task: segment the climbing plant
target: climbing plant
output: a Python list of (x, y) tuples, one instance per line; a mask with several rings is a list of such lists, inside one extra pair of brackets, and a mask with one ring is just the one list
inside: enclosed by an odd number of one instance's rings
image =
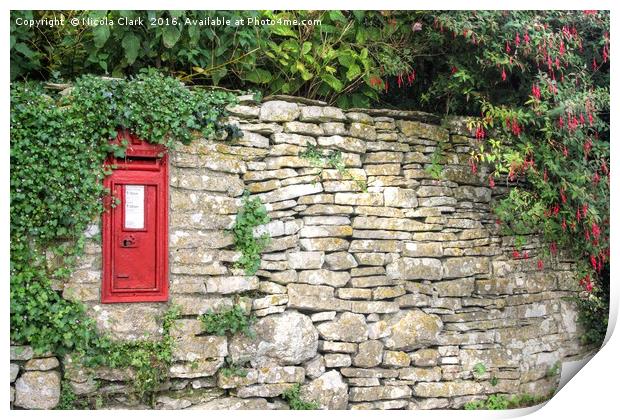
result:
[(52, 92), (39, 82), (14, 83), (11, 88), (11, 224), (10, 289), (11, 341), (32, 345), (37, 353), (51, 352), (60, 356), (72, 352), (92, 365), (131, 366), (137, 373), (136, 384), (138, 396), (145, 396), (160, 379), (170, 358), (170, 341), (166, 334), (175, 313), (169, 313), (164, 319), (164, 339), (128, 343), (116, 342), (98, 334), (93, 320), (87, 316), (84, 305), (63, 298), (52, 285), (63, 281), (69, 274), (84, 245), (84, 230), (103, 211), (102, 199), (106, 194), (101, 181), (109, 169), (102, 166), (108, 152), (123, 157), (125, 145), (113, 146), (108, 141), (115, 137), (118, 129), (127, 128), (151, 142), (174, 147), (176, 141), (187, 143), (197, 136), (213, 136), (222, 131), (233, 137), (239, 135), (238, 129), (220, 124), (227, 104), (235, 103), (236, 98), (227, 93), (187, 89), (179, 82), (150, 70), (129, 79), (110, 80), (91, 76), (82, 77), (60, 95)]
[(257, 234), (255, 231), (256, 228), (269, 222), (270, 220), (265, 207), (258, 197), (250, 198), (249, 192), (245, 191), (242, 200), (242, 206), (236, 216), (235, 222), (231, 230), (234, 240), (235, 249), (241, 252), (241, 256), (236, 263), (237, 266), (245, 270), (246, 275), (254, 275), (260, 266), (260, 254), (267, 245), (270, 239), (268, 233)]

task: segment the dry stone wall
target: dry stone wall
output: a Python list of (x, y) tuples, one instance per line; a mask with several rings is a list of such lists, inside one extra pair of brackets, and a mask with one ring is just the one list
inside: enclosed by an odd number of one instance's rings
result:
[[(563, 299), (576, 291), (571, 262), (561, 257), (546, 262), (544, 270), (538, 270), (539, 238), (530, 237), (525, 248), (530, 258), (513, 259), (514, 238), (501, 236), (490, 207), (506, 189), (486, 187), (486, 167), (473, 175), (468, 165), (469, 151), (476, 144), (461, 119), (438, 120), (436, 116), (415, 112), (380, 110), (358, 110), (351, 112), (300, 99), (278, 98), (258, 104), (247, 102), (230, 108), (230, 120), (240, 126), (245, 136), (232, 142), (200, 139), (171, 153), (170, 184), (170, 303), (181, 307), (182, 317), (171, 331), (175, 342), (170, 378), (156, 398), (156, 408), (233, 409), (287, 409), (280, 395), (295, 383), (301, 384), (302, 397), (328, 409), (415, 409), (460, 408), (467, 402), (493, 393), (545, 395), (558, 386), (557, 363), (583, 355), (574, 303)], [(85, 302), (100, 328), (119, 339), (155, 338), (162, 333), (159, 318), (170, 304), (140, 303), (104, 305), (99, 302), (101, 275), (101, 249), (98, 228), (93, 226), (86, 252), (71, 280), (62, 287), (65, 297)], [(256, 230), (272, 237), (255, 276), (247, 276), (233, 264), (240, 257), (227, 230), (233, 225), (245, 189), (264, 203), (272, 221)], [(29, 348), (11, 364), (11, 396), (15, 408), (48, 408), (57, 402), (57, 393), (40, 403), (42, 389), (60, 384), (57, 358), (32, 359)], [(105, 407), (137, 407), (126, 396), (132, 372), (101, 368), (89, 376), (66, 357), (61, 371), (78, 396), (105, 395)], [(204, 335), (198, 315), (231, 307), (237, 303), (257, 317), (252, 338), (241, 334), (230, 337)], [(308, 150), (341, 154), (336, 166), (324, 160), (307, 158)], [(439, 148), (443, 154), (442, 176), (435, 180), (428, 171)], [(232, 364), (245, 367), (246, 376), (225, 376), (220, 368)]]

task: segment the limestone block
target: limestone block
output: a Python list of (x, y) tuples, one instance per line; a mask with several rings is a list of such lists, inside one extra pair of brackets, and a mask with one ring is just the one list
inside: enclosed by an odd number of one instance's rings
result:
[(270, 101), (263, 103), (260, 108), (259, 117), (260, 121), (273, 122), (286, 122), (295, 120), (300, 114), (299, 106), (293, 102), (277, 101)]

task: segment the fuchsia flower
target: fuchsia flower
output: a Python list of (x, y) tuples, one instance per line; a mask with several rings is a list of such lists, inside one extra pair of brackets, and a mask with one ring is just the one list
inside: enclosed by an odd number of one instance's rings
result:
[(592, 226), (592, 233), (594, 237), (598, 240), (600, 236), (601, 232), (600, 227), (595, 223), (593, 223)]
[(516, 33), (515, 38), (515, 45), (518, 47), (519, 46), (521, 41), (520, 38), (519, 33)]
[(470, 158), (469, 161), (470, 166), (471, 170), (472, 173), (475, 174), (477, 173), (477, 166), (473, 158)]
[(544, 264), (543, 260), (539, 259), (538, 258), (537, 265), (537, 266), (539, 270), (543, 270), (544, 266)]
[(502, 74), (501, 72), (502, 81), (505, 81), (507, 77), (506, 73), (503, 67), (502, 70)]
[(595, 271), (597, 271), (598, 266), (598, 262), (596, 256), (592, 255), (590, 257), (590, 261), (592, 266)]
[(550, 251), (554, 256), (557, 252), (558, 251), (556, 242), (551, 242), (550, 247)]
[(526, 45), (528, 45), (530, 41), (530, 38), (527, 32), (524, 35), (524, 41)]
[(536, 99), (540, 100), (541, 96), (541, 94), (540, 87), (537, 85), (532, 85), (532, 94)]
[(519, 252), (520, 251), (515, 250), (514, 249), (512, 253), (513, 259), (519, 259), (521, 256)]
[(586, 291), (591, 292), (593, 288), (593, 287), (590, 276), (588, 273), (585, 277), (580, 280), (580, 284)]
[(495, 187), (495, 183), (494, 179), (492, 175), (489, 175), (489, 184), (490, 188), (494, 189)]

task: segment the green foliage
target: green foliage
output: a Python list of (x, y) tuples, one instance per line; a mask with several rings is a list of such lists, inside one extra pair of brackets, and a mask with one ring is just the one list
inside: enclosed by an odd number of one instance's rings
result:
[(579, 308), (578, 321), (585, 329), (581, 339), (584, 344), (592, 344), (598, 346), (602, 344), (606, 336), (608, 326), (609, 304), (609, 290), (604, 288), (609, 284), (605, 284), (598, 288), (584, 297), (575, 299)]
[[(84, 73), (106, 74), (117, 77), (134, 73), (145, 67), (156, 67), (187, 82), (230, 86), (236, 88), (265, 88), (271, 93), (292, 94), (321, 99), (344, 106), (368, 106), (383, 88), (383, 84), (377, 85), (374, 80), (383, 75), (392, 75), (410, 71), (412, 62), (427, 42), (404, 44), (418, 13), (411, 13), (404, 19), (394, 20), (390, 13), (349, 11), (134, 11), (40, 11), (32, 12), (12, 11), (11, 16), (11, 80), (27, 77), (72, 78)], [(36, 29), (15, 25), (16, 18), (51, 18), (79, 19), (80, 24), (53, 27), (41, 26)], [(121, 19), (142, 19), (142, 25), (89, 25), (87, 19), (117, 22)], [(219, 19), (230, 24), (198, 24), (209, 19)], [(269, 21), (273, 24), (255, 24), (256, 20)], [(305, 25), (293, 25), (294, 21), (309, 23)]]
[(66, 380), (61, 381), (61, 388), (60, 399), (58, 405), (53, 409), (58, 410), (66, 410), (87, 409), (89, 408), (88, 401), (76, 395), (72, 389), (70, 383)]
[[(435, 77), (428, 91), (429, 97), (438, 103), (445, 101), (445, 109), (480, 116), (472, 119), (469, 126), (478, 140), (469, 163), (475, 173), (480, 162), (493, 167), (489, 182), (492, 188), (497, 180), (512, 188), (494, 207), (504, 234), (517, 236), (542, 233), (548, 247), (538, 253), (539, 266), (556, 260), (559, 249), (566, 250), (577, 263), (577, 281), (583, 288), (580, 319), (586, 330), (584, 341), (601, 343), (607, 323), (608, 301), (604, 289), (608, 289), (610, 219), (609, 68), (609, 16), (608, 12), (566, 11), (513, 11), (508, 13), (487, 11), (469, 12), (453, 11), (436, 14), (433, 25), (443, 33), (437, 40), (447, 47), (451, 70), (446, 67), (444, 76)], [(516, 259), (521, 257), (518, 243), (514, 253)]]
[(87, 366), (105, 366), (113, 368), (128, 368), (133, 371), (132, 388), (134, 395), (141, 400), (145, 400), (153, 404), (154, 393), (168, 377), (169, 370), (172, 359), (174, 340), (170, 334), (174, 321), (179, 318), (180, 312), (178, 307), (172, 306), (167, 310), (162, 319), (162, 338), (155, 340), (145, 339), (124, 342), (111, 340), (106, 338), (99, 340), (97, 354), (87, 360)]
[(490, 395), (486, 400), (472, 401), (465, 404), (464, 409), (467, 410), (503, 410), (509, 408), (509, 400), (505, 396), (501, 395)]
[(236, 216), (235, 223), (231, 229), (234, 239), (234, 245), (236, 250), (240, 251), (242, 255), (236, 263), (237, 266), (244, 269), (247, 275), (254, 275), (260, 266), (260, 254), (268, 244), (270, 240), (268, 233), (264, 233), (259, 236), (255, 235), (254, 231), (256, 227), (268, 223), (270, 220), (265, 207), (257, 197), (251, 199), (249, 192), (245, 191), (243, 197), (242, 206)]
[(550, 378), (560, 374), (562, 366), (561, 362), (560, 361), (556, 361), (547, 371), (546, 373), (546, 377)]
[(353, 176), (346, 166), (341, 152), (337, 150), (326, 152), (322, 152), (315, 146), (309, 143), (305, 150), (300, 153), (299, 157), (306, 159), (314, 166), (321, 169), (321, 173), (317, 174), (317, 182), (321, 179), (322, 168), (332, 168), (337, 170), (340, 175), (344, 178), (352, 179), (362, 191), (367, 191), (367, 185), (364, 180), (356, 179)]
[(219, 371), (223, 376), (227, 377), (231, 377), (235, 376), (240, 377), (245, 377), (248, 375), (248, 371), (242, 367), (238, 365), (233, 362), (231, 357), (229, 355), (225, 359), (225, 366), (221, 367)]
[(290, 409), (295, 410), (315, 410), (319, 408), (319, 404), (315, 401), (306, 401), (301, 398), (301, 392), (299, 384), (295, 384), (290, 388), (283, 392), (282, 397), (289, 405)]
[(252, 324), (255, 322), (256, 318), (247, 314), (240, 305), (236, 305), (229, 309), (218, 312), (210, 311), (199, 316), (199, 320), (202, 321), (203, 326), (206, 333), (220, 336), (224, 336), (228, 334), (233, 335), (237, 333), (242, 333), (251, 337), (255, 334), (251, 329)]
[(472, 401), (465, 404), (464, 407), (465, 410), (500, 410), (520, 408), (532, 406), (540, 404), (548, 400), (553, 396), (553, 391), (550, 395), (542, 396), (534, 396), (527, 394), (516, 395), (511, 397), (499, 394), (491, 395), (485, 400)]
[[(172, 340), (169, 335), (170, 322), (179, 314), (173, 308), (163, 319), (164, 331), (162, 340), (143, 340), (132, 342), (116, 342), (98, 334), (93, 320), (88, 317), (83, 304), (66, 300), (52, 287), (52, 282), (61, 282), (70, 274), (76, 259), (82, 252), (86, 227), (103, 211), (102, 200), (106, 195), (101, 182), (107, 170), (101, 166), (108, 153), (124, 156), (124, 146), (112, 146), (107, 142), (116, 136), (117, 128), (128, 128), (149, 141), (173, 146), (173, 139), (188, 143), (197, 133), (211, 137), (222, 129), (235, 136), (235, 130), (220, 125), (219, 120), (224, 114), (224, 107), (236, 99), (229, 94), (186, 89), (180, 82), (152, 72), (146, 72), (131, 80), (106, 80), (88, 76), (78, 79), (67, 96), (52, 95), (37, 83), (13, 83), (11, 91), (11, 306), (11, 341), (32, 345), (37, 354), (49, 352), (61, 357), (69, 352), (89, 367), (104, 366), (130, 368), (134, 371), (133, 390), (138, 398), (147, 399), (167, 376), (172, 352)], [(66, 383), (63, 387), (60, 408), (82, 407)]]
[(475, 364), (473, 368), (474, 375), (479, 376), (483, 375), (487, 372), (487, 368), (486, 367), (483, 363), (479, 362)]
[(426, 173), (427, 173), (435, 179), (439, 180), (442, 176), (443, 169), (443, 165), (445, 162), (444, 146), (445, 147), (444, 143), (439, 143), (437, 147), (431, 156), (431, 160), (430, 165), (425, 168)]

